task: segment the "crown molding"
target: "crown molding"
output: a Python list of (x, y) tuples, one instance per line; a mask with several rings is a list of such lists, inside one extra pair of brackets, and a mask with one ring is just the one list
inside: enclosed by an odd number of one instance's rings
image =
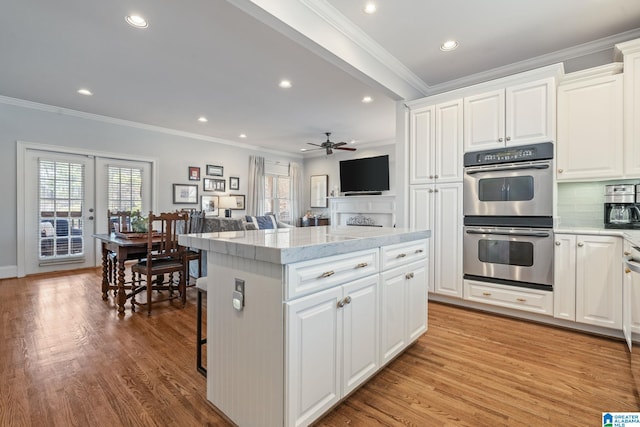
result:
[(242, 148), (253, 151), (298, 158), (303, 158), (299, 153), (289, 153), (248, 144), (179, 130), (122, 119), (60, 107), (0, 95), (0, 104), (10, 105), (24, 108), (89, 120), (120, 126), (161, 133), (170, 135), (231, 146), (235, 148)]
[(439, 84), (431, 86), (429, 95), (433, 95), (476, 84), (519, 73), (552, 64), (561, 62), (613, 48), (616, 44), (636, 38), (640, 37), (640, 28), (603, 38), (543, 55), (471, 75)]

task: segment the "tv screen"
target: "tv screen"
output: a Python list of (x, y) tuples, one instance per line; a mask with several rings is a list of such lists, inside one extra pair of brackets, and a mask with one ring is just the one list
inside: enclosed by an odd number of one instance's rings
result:
[(377, 192), (389, 190), (389, 155), (340, 161), (340, 187), (341, 191), (346, 193), (359, 192)]

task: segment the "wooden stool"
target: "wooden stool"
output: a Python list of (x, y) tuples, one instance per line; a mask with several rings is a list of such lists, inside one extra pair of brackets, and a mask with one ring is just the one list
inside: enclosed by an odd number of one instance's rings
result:
[(202, 295), (207, 292), (207, 277), (201, 277), (196, 280), (197, 296), (197, 343), (196, 341), (197, 349), (197, 358), (196, 365), (197, 369), (203, 376), (207, 377), (207, 372), (206, 368), (202, 364), (202, 345), (207, 344), (207, 339), (202, 337)]

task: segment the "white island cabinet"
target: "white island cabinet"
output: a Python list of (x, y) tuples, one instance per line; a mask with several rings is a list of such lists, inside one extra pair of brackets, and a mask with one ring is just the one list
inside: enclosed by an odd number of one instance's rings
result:
[[(181, 244), (206, 250), (208, 267), (207, 320), (207, 397), (219, 411), (239, 426), (302, 426), (311, 424), (363, 383), (421, 335), (427, 330), (427, 241), (430, 231), (376, 227), (323, 226), (312, 227), (197, 234), (181, 236)], [(390, 337), (403, 337), (391, 353), (387, 347)], [(394, 292), (385, 287), (393, 276)]]

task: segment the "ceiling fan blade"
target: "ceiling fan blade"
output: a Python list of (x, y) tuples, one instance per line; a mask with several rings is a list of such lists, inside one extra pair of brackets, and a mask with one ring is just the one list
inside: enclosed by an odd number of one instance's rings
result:
[(335, 143), (333, 144), (333, 148), (335, 148), (348, 144), (345, 142), (338, 142), (340, 143)]
[(348, 147), (333, 147), (336, 149), (350, 151), (356, 151), (356, 148)]
[(313, 143), (307, 143), (307, 144), (323, 148), (323, 146), (319, 144)]

